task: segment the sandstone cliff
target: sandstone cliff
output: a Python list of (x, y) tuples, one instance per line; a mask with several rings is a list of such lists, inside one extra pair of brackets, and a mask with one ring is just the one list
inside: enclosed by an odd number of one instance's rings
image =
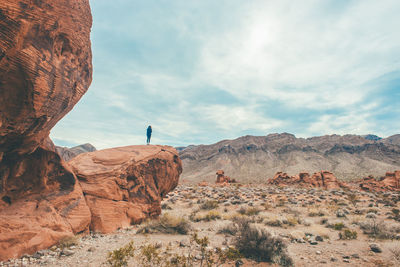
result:
[(90, 223), (90, 212), (85, 202), (80, 186), (70, 168), (61, 160), (48, 136), (51, 128), (71, 109), (87, 90), (91, 82), (92, 76), (90, 33), (92, 19), (88, 0), (66, 1), (45, 1), (12, 0), (0, 2), (0, 153), (0, 260), (33, 252), (53, 244), (67, 235), (84, 231)]

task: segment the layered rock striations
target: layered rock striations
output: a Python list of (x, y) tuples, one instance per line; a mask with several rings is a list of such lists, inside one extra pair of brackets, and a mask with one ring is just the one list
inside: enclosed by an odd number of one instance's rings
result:
[(38, 1), (18, 0), (0, 1), (0, 260), (14, 257), (48, 247), (68, 235), (86, 230), (90, 222), (90, 213), (82, 193), (81, 188), (70, 168), (61, 160), (48, 136), (51, 128), (71, 109), (87, 90), (91, 82), (92, 74), (90, 38), (92, 19), (88, 0), (69, 1), (65, 0), (56, 1), (44, 0)]
[(295, 185), (304, 187), (329, 189), (348, 188), (347, 184), (338, 180), (331, 172), (325, 171), (320, 171), (310, 176), (310, 174), (305, 172), (300, 173), (294, 176), (290, 176), (286, 173), (282, 172), (277, 172), (273, 178), (268, 180), (267, 183), (272, 185), (281, 186), (291, 186)]
[(92, 216), (90, 230), (106, 233), (140, 222), (146, 218), (156, 216), (161, 213), (160, 203), (162, 198), (177, 186), (180, 173), (182, 172), (182, 164), (175, 149), (168, 146), (129, 146), (103, 150), (79, 155), (69, 162), (77, 176), (81, 185)]
[(1, 109), (0, 116), (0, 153), (8, 154), (13, 153), (23, 154), (33, 152), (47, 137), (51, 128), (66, 114), (70, 111), (88, 89), (92, 78), (92, 72), (90, 34), (92, 19), (88, 0), (79, 0), (73, 1), (63, 0), (57, 1), (43, 0), (39, 1), (21, 0), (0, 1), (0, 105)]

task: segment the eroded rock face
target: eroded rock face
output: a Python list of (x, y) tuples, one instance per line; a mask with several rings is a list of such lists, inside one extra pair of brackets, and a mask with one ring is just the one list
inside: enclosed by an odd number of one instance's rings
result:
[(348, 188), (348, 187), (345, 183), (338, 180), (331, 172), (326, 171), (322, 171), (313, 174), (311, 177), (309, 173), (304, 172), (294, 176), (290, 176), (286, 173), (281, 172), (277, 172), (273, 178), (268, 180), (268, 184), (280, 186), (285, 186), (296, 185), (304, 187), (319, 188), (327, 189)]
[(380, 179), (375, 179), (375, 178), (371, 176), (361, 179), (363, 180), (358, 181), (359, 187), (361, 190), (373, 192), (371, 191), (400, 191), (400, 171), (396, 171), (394, 172), (387, 172), (385, 176)]
[(51, 128), (71, 109), (87, 90), (91, 82), (92, 74), (90, 38), (90, 32), (92, 21), (88, 0), (80, 0), (70, 1), (66, 0), (52, 1), (9, 0), (0, 2), (0, 224), (0, 260), (14, 257), (53, 245), (63, 237), (86, 230), (90, 222), (90, 212), (85, 202), (80, 186), (70, 168), (61, 160), (48, 136)]
[(4, 153), (16, 152), (20, 153), (33, 152), (49, 134), (50, 129), (65, 115), (69, 112), (87, 90), (91, 82), (92, 72), (90, 34), (92, 19), (88, 0), (77, 0), (73, 1), (63, 0), (56, 1), (46, 0), (37, 1), (23, 0), (11, 0), (0, 2), (0, 65), (0, 111), (0, 151)]
[(20, 156), (16, 159), (8, 158), (2, 161), (1, 170), (11, 170), (7, 176), (8, 180), (3, 179), (2, 190), (2, 197), (0, 201), (0, 261), (26, 254), (31, 254), (38, 250), (47, 248), (55, 244), (62, 238), (81, 232), (87, 231), (90, 222), (91, 216), (80, 186), (69, 166), (64, 163), (56, 152), (52, 151), (49, 138), (46, 143), (38, 148), (33, 153)]
[(182, 164), (175, 149), (168, 146), (127, 146), (80, 154), (69, 162), (77, 176), (81, 185), (92, 215), (90, 230), (106, 233), (140, 222), (146, 218), (156, 216), (161, 213), (160, 203), (163, 197), (177, 186), (179, 177), (182, 171)]

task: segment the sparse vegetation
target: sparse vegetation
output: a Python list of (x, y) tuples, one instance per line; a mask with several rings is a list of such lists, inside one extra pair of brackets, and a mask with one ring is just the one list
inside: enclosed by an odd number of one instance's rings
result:
[(81, 238), (77, 235), (73, 235), (75, 236), (69, 236), (62, 239), (61, 239), (57, 245), (57, 247), (61, 249), (68, 248), (72, 246), (75, 246), (79, 244), (79, 239)]
[(255, 207), (248, 207), (250, 208), (241, 207), (238, 211), (238, 213), (242, 215), (253, 216), (259, 214), (261, 210)]
[(346, 240), (357, 239), (357, 232), (355, 231), (353, 231), (349, 229), (345, 229), (341, 232), (339, 232), (339, 239)]
[(159, 232), (157, 233), (176, 234), (187, 234), (191, 228), (190, 222), (185, 219), (186, 218), (171, 215), (167, 213), (163, 214), (158, 220), (151, 221), (143, 226), (138, 230), (138, 233), (154, 233)]
[(383, 221), (372, 220), (368, 220), (368, 221), (359, 223), (360, 228), (363, 230), (363, 233), (369, 235), (367, 236), (373, 237), (379, 239), (394, 239), (396, 235), (396, 234), (400, 233), (400, 226), (396, 225), (391, 226)]
[(207, 221), (206, 222), (214, 220), (219, 219), (221, 218), (221, 214), (217, 211), (216, 210), (212, 210), (206, 213), (198, 213), (194, 215), (191, 219), (195, 222), (203, 221)]
[(130, 243), (123, 247), (108, 253), (107, 261), (110, 265), (114, 267), (118, 267), (127, 266), (128, 260), (132, 257), (134, 256), (135, 248), (132, 241)]
[(218, 208), (219, 204), (218, 205), (218, 201), (212, 200), (208, 200), (206, 201), (202, 204), (200, 205), (200, 209), (205, 210), (210, 210)]
[(332, 228), (337, 231), (340, 231), (347, 226), (343, 225), (345, 224), (341, 222), (337, 223), (336, 223), (331, 226), (331, 228)]
[(239, 252), (245, 256), (245, 257), (253, 259), (257, 261), (272, 262), (277, 263), (283, 266), (293, 266), (293, 261), (287, 253), (285, 244), (281, 238), (277, 237), (273, 237), (270, 233), (263, 229), (258, 229), (254, 226), (252, 226), (248, 220), (241, 220), (236, 222), (238, 225), (238, 233), (235, 240), (235, 245)]

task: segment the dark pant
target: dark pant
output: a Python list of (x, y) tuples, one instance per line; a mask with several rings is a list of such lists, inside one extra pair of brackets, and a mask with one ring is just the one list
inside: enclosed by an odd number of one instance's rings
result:
[(149, 144), (150, 143), (151, 135), (148, 135), (147, 138), (147, 144)]

